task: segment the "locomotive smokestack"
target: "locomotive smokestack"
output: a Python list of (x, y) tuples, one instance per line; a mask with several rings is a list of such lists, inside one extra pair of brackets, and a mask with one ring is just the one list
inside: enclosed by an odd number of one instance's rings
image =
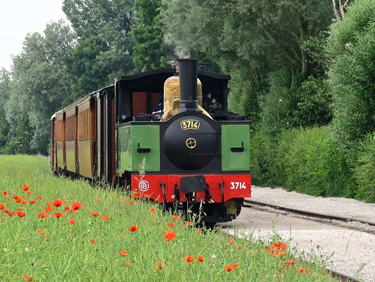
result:
[(188, 59), (183, 59), (178, 61), (179, 63), (180, 92), (181, 99), (180, 102), (180, 108), (179, 112), (190, 111), (198, 111), (197, 92), (197, 84), (198, 64), (198, 60)]

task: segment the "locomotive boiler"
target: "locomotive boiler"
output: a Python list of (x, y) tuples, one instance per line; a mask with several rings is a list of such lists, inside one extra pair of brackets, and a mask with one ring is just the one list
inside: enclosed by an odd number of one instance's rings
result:
[[(92, 93), (81, 100), (58, 112), (52, 117), (51, 152), (51, 163), (53, 171), (76, 175), (80, 175), (93, 180), (118, 185), (130, 190), (134, 198), (147, 198), (171, 206), (177, 206), (189, 209), (192, 213), (199, 214), (202, 221), (213, 224), (232, 220), (240, 213), (243, 199), (251, 196), (250, 153), (250, 134), (249, 121), (227, 109), (228, 87), (229, 76), (211, 73), (198, 69), (197, 60), (179, 60), (178, 69), (169, 69), (157, 70), (131, 76), (118, 77), (115, 84)], [(211, 89), (222, 109), (208, 113), (202, 106), (202, 88)], [(154, 113), (162, 96), (163, 98), (163, 111)]]

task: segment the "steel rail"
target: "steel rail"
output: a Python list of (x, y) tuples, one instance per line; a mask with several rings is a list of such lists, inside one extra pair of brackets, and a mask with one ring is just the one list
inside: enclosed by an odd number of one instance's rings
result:
[[(277, 210), (288, 212), (301, 215), (313, 217), (321, 219), (331, 220), (335, 220), (347, 223), (350, 222), (357, 222), (370, 225), (371, 226), (375, 226), (375, 222), (353, 218), (347, 217), (338, 216), (334, 215), (330, 215), (319, 213), (309, 211), (305, 211), (297, 209), (289, 208), (273, 204), (247, 199), (246, 200), (245, 198), (243, 207), (251, 207), (251, 205), (254, 205), (264, 207), (268, 207), (273, 208)], [(249, 205), (244, 205), (247, 204)]]

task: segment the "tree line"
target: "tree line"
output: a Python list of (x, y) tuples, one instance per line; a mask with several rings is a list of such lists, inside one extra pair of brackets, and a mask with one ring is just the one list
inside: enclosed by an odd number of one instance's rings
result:
[[(375, 162), (367, 155), (375, 153), (374, 133), (375, 115), (374, 97), (375, 77), (374, 27), (375, 3), (371, 0), (246, 0), (64, 0), (63, 9), (68, 20), (48, 23), (43, 33), (31, 33), (24, 39), (22, 52), (13, 57), (12, 71), (1, 69), (0, 75), (0, 153), (48, 154), (49, 138), (49, 118), (57, 110), (73, 102), (89, 92), (113, 83), (115, 77), (168, 66), (173, 59), (190, 56), (208, 64), (211, 71), (231, 74), (229, 107), (251, 120), (252, 136), (252, 173), (255, 183), (287, 186), (291, 189), (310, 190), (298, 184), (302, 181), (302, 172), (293, 172), (294, 163), (286, 161), (295, 148), (322, 148), (322, 143), (330, 149), (319, 161), (327, 161), (311, 177), (317, 180), (309, 186), (324, 187), (309, 193), (369, 198), (373, 194), (365, 192), (372, 182), (371, 177)], [(305, 155), (296, 153), (301, 165), (311, 162), (319, 154), (313, 150)], [(325, 167), (336, 169), (322, 176)], [(315, 143), (304, 146), (306, 140)], [(276, 165), (275, 155), (281, 156)]]

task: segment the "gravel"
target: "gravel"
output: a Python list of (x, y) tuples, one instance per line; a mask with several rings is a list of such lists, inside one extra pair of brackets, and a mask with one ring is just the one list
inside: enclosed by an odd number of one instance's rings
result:
[[(290, 241), (290, 246), (303, 253), (314, 254), (326, 260), (327, 266), (339, 272), (370, 282), (375, 282), (375, 235), (352, 229), (359, 227), (363, 230), (373, 231), (373, 227), (356, 222), (343, 223), (330, 220), (325, 222), (306, 220), (308, 217), (296, 217), (287, 213), (277, 213), (247, 208), (243, 208), (240, 216), (233, 222), (222, 224), (223, 228), (227, 229), (232, 235), (236, 230), (243, 229), (243, 235), (265, 240), (269, 240), (276, 233), (286, 241)], [(295, 192), (289, 192), (279, 188), (275, 189), (253, 186), (251, 199), (280, 206), (324, 214), (336, 215), (346, 217), (375, 222), (375, 204), (365, 203), (351, 199), (339, 198), (329, 198), (315, 197)]]

